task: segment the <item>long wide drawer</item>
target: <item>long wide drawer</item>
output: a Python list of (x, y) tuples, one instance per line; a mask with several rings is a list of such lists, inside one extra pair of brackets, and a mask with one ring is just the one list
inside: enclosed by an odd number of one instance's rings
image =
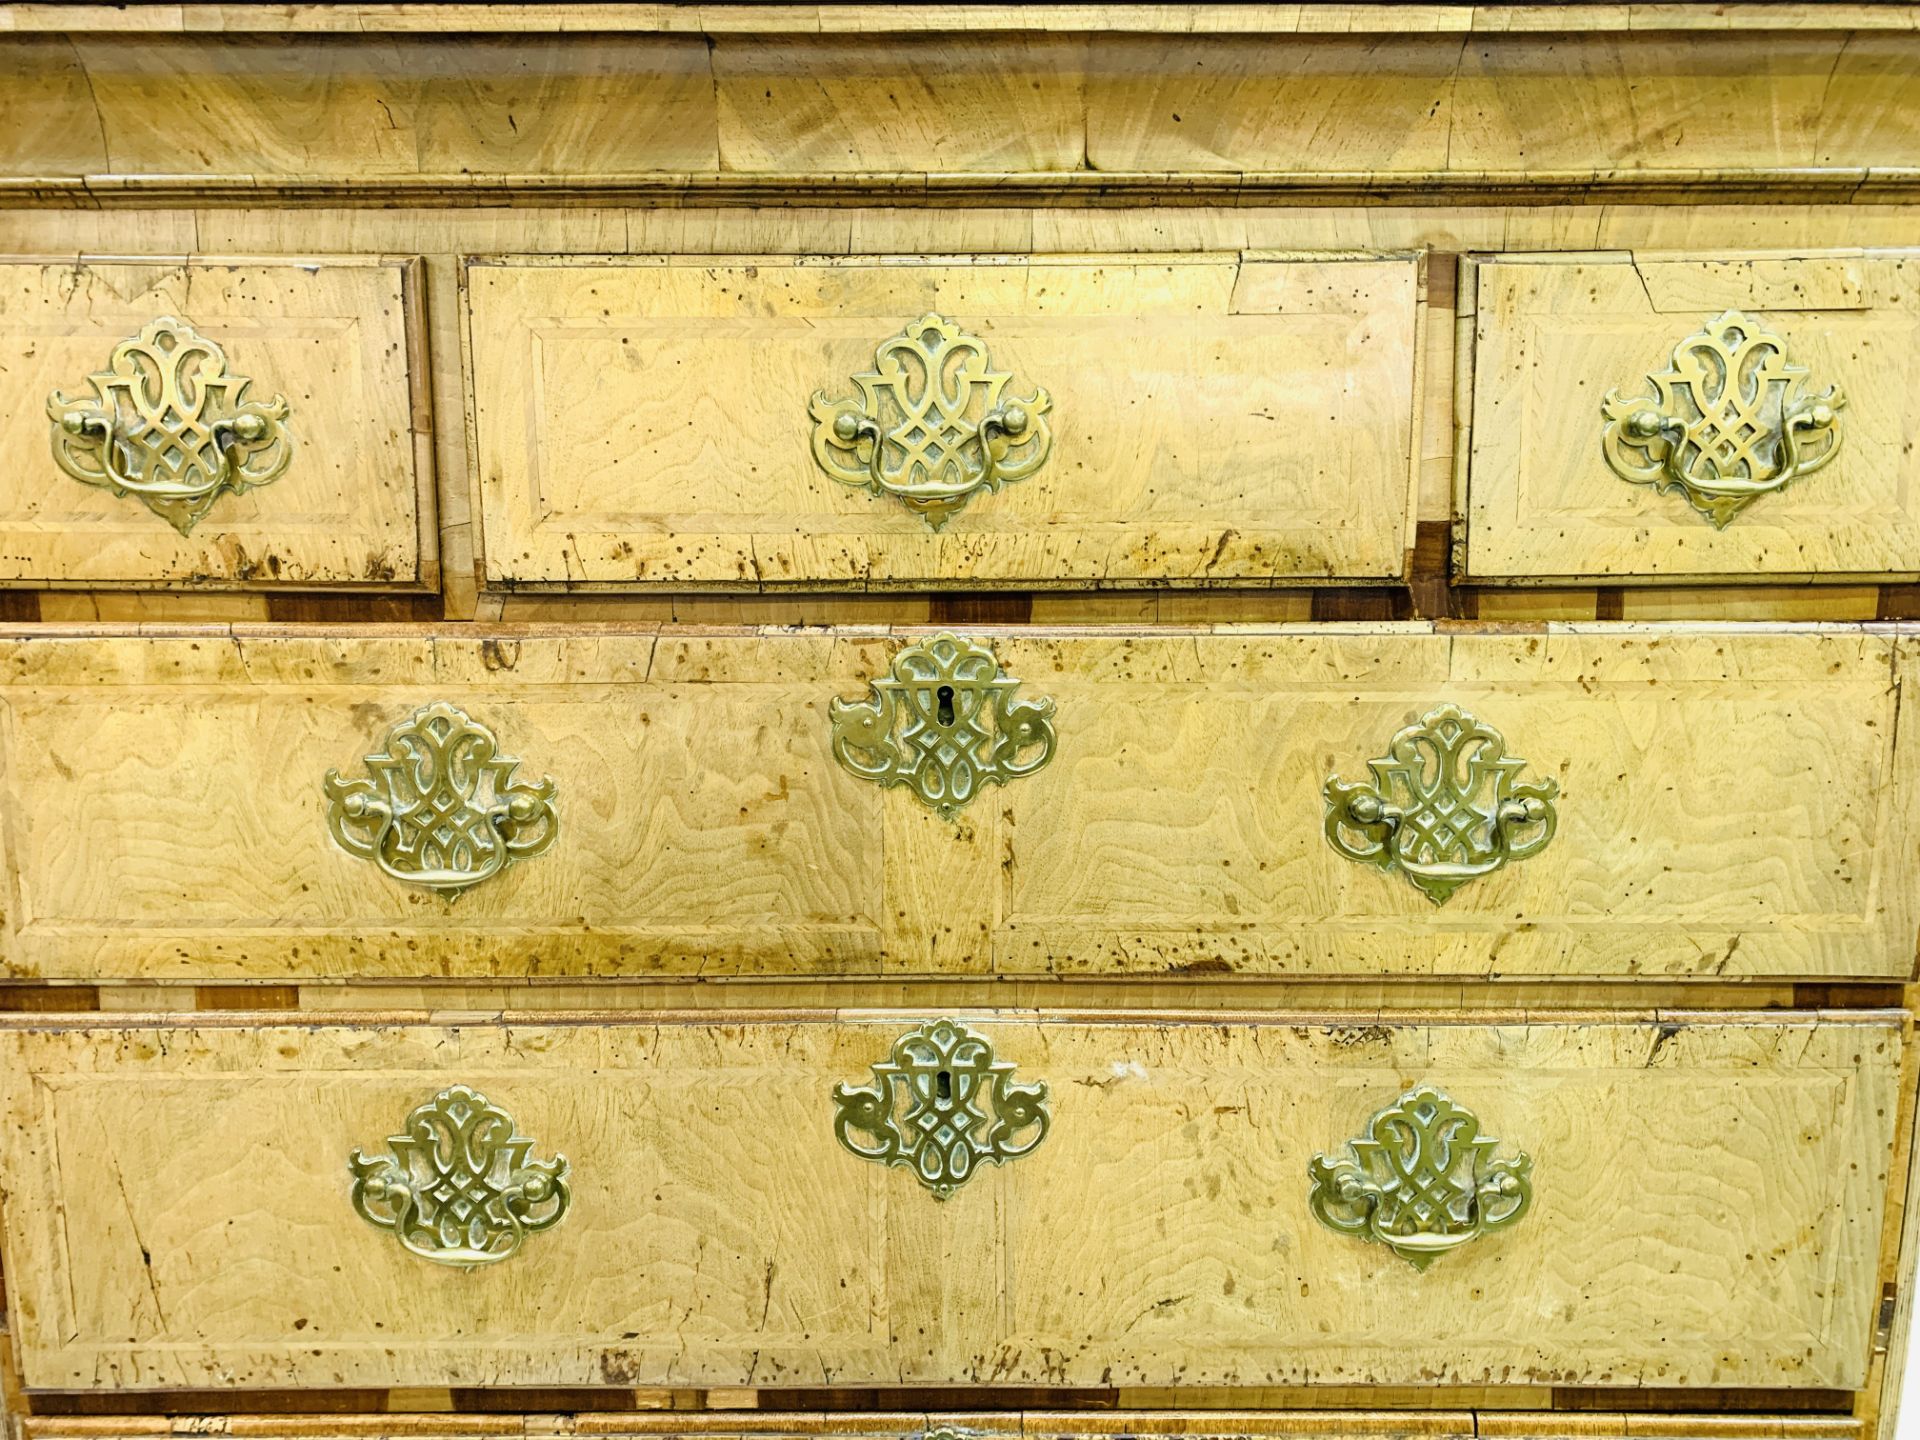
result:
[(317, 632), (17, 636), (0, 642), (8, 877), (6, 971), (40, 979), (700, 973), (1276, 973), (1905, 978), (1914, 963), (1914, 727), (1899, 724), (1914, 639), (1844, 627), (1788, 632), (1589, 626), (1516, 634), (1445, 634), (1399, 626), (1341, 632), (687, 632), (680, 630)]
[(636, 975), (1248, 974), (1905, 978), (1913, 969), (1920, 862), (1914, 826), (1917, 725), (1900, 724), (1916, 639), (1874, 630), (1579, 626), (1513, 633), (1441, 633), (1410, 627), (1178, 633), (580, 630), (559, 634), (449, 627), (426, 633), (289, 629), (0, 637), (7, 975), (64, 980)]
[(1410, 548), (1421, 271), (1418, 256), (1299, 258), (1232, 253), (1091, 258), (1022, 256), (939, 259), (512, 258), (471, 261), (465, 273), (478, 484), (487, 581), (516, 588), (1222, 585), (1397, 579)]
[(1889, 1012), (1662, 1015), (1380, 1024), (1373, 1016), (805, 1012), (766, 1017), (713, 1013), (469, 1026), (11, 1021), (0, 1029), (5, 1260), (23, 1378), (30, 1387), (1027, 1384), (1055, 1385), (1508, 1384), (1857, 1388), (1867, 1372), (1906, 1021)]
[(420, 268), (417, 262), (342, 259), (244, 262), (88, 260), (0, 263), (0, 574), (0, 584), (140, 588), (204, 587), (417, 589), (438, 584)]
[(1896, 578), (1920, 574), (1920, 485), (1910, 393), (1920, 362), (1920, 251), (1885, 250), (1794, 254), (1599, 254), (1498, 256), (1469, 267), (1465, 293), (1474, 296), (1471, 446), (1466, 457), (1464, 574), (1473, 580), (1709, 583)]

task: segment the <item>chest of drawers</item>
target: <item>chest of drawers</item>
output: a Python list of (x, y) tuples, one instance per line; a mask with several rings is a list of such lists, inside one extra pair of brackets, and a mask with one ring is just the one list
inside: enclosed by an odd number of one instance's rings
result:
[(1920, 533), (1914, 490), (1920, 40), (1911, 6), (10, 7), (0, 9), (0, 1405), (7, 1440), (642, 1437), (1891, 1440), (1913, 1301), (1920, 861)]

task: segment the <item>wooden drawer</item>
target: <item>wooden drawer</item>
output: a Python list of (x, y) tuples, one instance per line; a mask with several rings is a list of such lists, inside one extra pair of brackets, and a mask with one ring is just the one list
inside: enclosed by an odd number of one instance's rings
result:
[(0, 583), (36, 587), (421, 589), (438, 585), (419, 265), (408, 261), (232, 262), (145, 260), (0, 264)]
[(1410, 546), (1421, 268), (1418, 256), (1307, 258), (1229, 253), (1092, 258), (1023, 256), (934, 259), (511, 258), (470, 261), (465, 278), (486, 580), (499, 587), (562, 589), (1016, 586), (1262, 585), (1399, 578)]
[[(15, 1019), (0, 1030), (6, 1268), (24, 1382), (54, 1388), (611, 1384), (650, 1386), (1489, 1384), (1857, 1388), (1867, 1376), (1905, 1020), (1888, 1012), (1560, 1016), (1391, 1024), (1367, 1016), (981, 1013), (666, 1013), (628, 1022), (579, 1015), (555, 1024), (361, 1025)], [(1458, 1210), (1426, 1267), (1316, 1219), (1309, 1180), (1422, 1089), (1478, 1125), (1445, 1123), (1456, 1149), (1409, 1174)], [(936, 1118), (971, 1105), (979, 1156), (943, 1200), (919, 1170), (864, 1157), (920, 1085)], [(386, 1226), (438, 1181), (527, 1218), (518, 1237), (499, 1219), (458, 1230), (472, 1267), (434, 1262), (446, 1240)], [(490, 1184), (408, 1168), (388, 1141), (411, 1126), (471, 1136)], [(1504, 1228), (1491, 1223), (1496, 1191), (1520, 1209)]]
[[(563, 633), (484, 628), (33, 633), (0, 639), (7, 973), (15, 978), (176, 980), (462, 976), (1249, 974), (1906, 979), (1916, 952), (1915, 724), (1901, 724), (1916, 639), (1880, 629), (1581, 625), (1507, 633), (1440, 633), (1421, 625), (1298, 630), (982, 631), (960, 638), (1016, 683), (1004, 733), (1036, 720), (1027, 703), (1051, 700), (1052, 754), (1043, 766), (981, 790), (949, 821), (905, 784), (885, 789), (835, 757), (872, 766), (873, 685), (938, 650), (934, 632), (578, 629)], [(1467, 880), (1436, 905), (1432, 876), (1349, 858), (1365, 837), (1329, 823), (1329, 798), (1362, 790), (1407, 727), (1445, 727), (1449, 706), (1502, 736), (1511, 803), (1548, 793), (1556, 825), (1545, 847)], [(419, 855), (350, 853), (347, 809), (418, 735), (448, 705), (518, 764), (505, 799), (524, 804), (509, 865), (448, 897), (415, 881)], [(998, 680), (956, 680), (960, 713)], [(914, 751), (899, 714), (884, 738)], [(1482, 783), (1465, 802), (1486, 813), (1495, 801)], [(494, 803), (479, 783), (455, 810)]]
[(1472, 327), (1471, 443), (1466, 465), (1464, 575), (1482, 581), (1692, 582), (1851, 581), (1910, 577), (1920, 572), (1920, 471), (1912, 377), (1920, 371), (1920, 251), (1877, 251), (1710, 256), (1613, 253), (1495, 257), (1470, 265), (1462, 288)]

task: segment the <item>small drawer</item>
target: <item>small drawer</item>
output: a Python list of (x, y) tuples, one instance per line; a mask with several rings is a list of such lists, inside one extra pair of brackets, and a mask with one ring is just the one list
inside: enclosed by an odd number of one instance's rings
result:
[(75, 263), (13, 262), (0, 267), (0, 583), (33, 588), (420, 589), (438, 586), (419, 262), (343, 259), (305, 262), (85, 261)]
[(496, 587), (573, 590), (1271, 585), (1392, 580), (1403, 574), (1411, 540), (1416, 361), (1423, 303), (1420, 257), (1292, 258), (1238, 253), (1091, 258), (1028, 256), (933, 259), (511, 258), (472, 260), (464, 272), (485, 579)]
[(1413, 625), (1300, 630), (900, 632), (629, 629), (221, 630), (0, 638), (0, 837), (5, 847), (4, 974), (20, 979), (173, 981), (560, 976), (1284, 975), (1907, 980), (1912, 973), (1920, 887), (1920, 728), (1903, 706), (1916, 640), (1880, 630), (1575, 626), (1520, 633), (1441, 633)]
[(1707, 583), (1893, 580), (1920, 575), (1920, 467), (1912, 377), (1920, 373), (1920, 250), (1725, 256), (1620, 254), (1502, 256), (1471, 263), (1462, 285), (1472, 324), (1471, 440), (1466, 462), (1464, 579), (1489, 582)]
[(29, 1387), (120, 1390), (372, 1386), (1490, 1385), (1858, 1389), (1867, 1379), (1905, 1037), (1905, 1017), (1887, 1012), (1428, 1018), (1400, 1025), (1367, 1014), (723, 1012), (470, 1025), (17, 1020), (0, 1025), (0, 1159), (6, 1268), (21, 1375)]

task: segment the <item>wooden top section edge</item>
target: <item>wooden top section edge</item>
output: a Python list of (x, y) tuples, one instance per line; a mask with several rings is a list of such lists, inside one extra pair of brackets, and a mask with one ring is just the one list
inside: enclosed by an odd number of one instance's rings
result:
[(1529, 5), (1415, 4), (971, 5), (928, 7), (850, 5), (538, 4), (23, 4), (0, 5), (0, 33), (459, 34), (594, 32), (764, 35), (999, 32), (1194, 34), (1421, 34), (1920, 29), (1920, 7), (1903, 4), (1627, 4)]

